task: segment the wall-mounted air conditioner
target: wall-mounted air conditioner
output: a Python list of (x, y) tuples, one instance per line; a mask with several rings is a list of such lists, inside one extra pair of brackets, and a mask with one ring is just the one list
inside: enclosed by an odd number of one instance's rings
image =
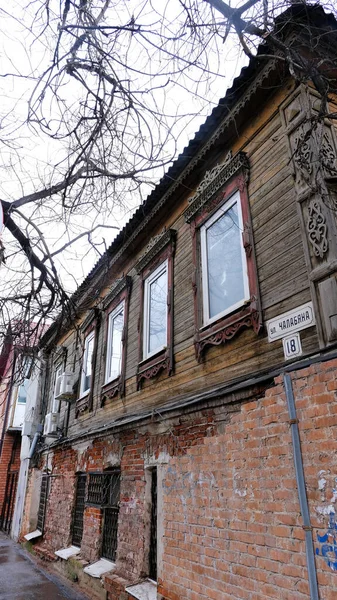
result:
[(57, 437), (58, 435), (59, 413), (58, 413), (51, 412), (46, 414), (44, 422), (44, 426), (43, 433), (44, 436)]
[(57, 377), (55, 387), (55, 394), (54, 396), (55, 400), (63, 400), (70, 401), (74, 396), (73, 390), (74, 380), (74, 373), (66, 371)]

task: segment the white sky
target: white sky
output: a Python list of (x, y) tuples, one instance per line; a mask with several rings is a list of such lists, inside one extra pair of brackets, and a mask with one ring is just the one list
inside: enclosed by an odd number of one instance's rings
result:
[[(55, 163), (61, 162), (64, 152), (61, 144), (41, 135), (38, 128), (26, 123), (29, 99), (36, 82), (36, 74), (42, 72), (48, 65), (55, 41), (43, 35), (36, 41), (29, 30), (34, 10), (43, 4), (43, 0), (34, 0), (29, 4), (22, 0), (12, 0), (7, 9), (1, 8), (1, 22), (3, 34), (0, 38), (0, 102), (1, 108), (0, 137), (3, 143), (0, 158), (1, 177), (0, 182), (0, 197), (6, 200), (14, 199), (40, 188), (50, 179)], [(160, 88), (156, 94), (157, 105), (162, 106), (167, 114), (186, 114), (186, 118), (172, 119), (177, 145), (177, 156), (210, 113), (240, 70), (242, 58), (234, 44), (226, 43), (212, 55), (210, 47), (209, 54), (212, 70), (219, 71), (219, 76), (206, 78), (198, 69), (191, 69), (182, 76), (177, 75), (165, 88), (165, 96)], [(34, 212), (31, 206), (26, 210), (42, 230), (53, 253), (67, 241), (91, 225), (92, 219), (99, 223), (98, 215), (72, 215), (72, 228), (67, 230), (50, 208)], [(84, 240), (57, 259), (62, 279), (69, 290), (73, 290), (87, 274), (99, 257), (98, 253), (91, 250)], [(121, 227), (130, 217), (139, 200), (139, 194), (133, 196), (129, 194), (121, 208), (115, 207), (105, 224)], [(131, 15), (141, 11), (140, 21), (152, 24), (158, 19), (150, 8), (151, 4), (137, 0), (121, 1), (111, 5), (124, 3), (125, 9)], [(130, 49), (129, 60), (138, 66), (141, 60), (145, 70), (156, 72), (163, 66), (162, 58), (157, 55), (146, 64), (147, 57), (141, 56), (136, 46)], [(95, 237), (100, 253), (111, 243), (116, 231), (103, 229), (96, 232)], [(174, 22), (180, 6), (178, 0), (168, 0), (166, 15)], [(21, 263), (18, 259), (13, 263), (9, 258), (6, 271), (2, 266), (0, 277), (9, 277), (12, 268)], [(150, 84), (150, 79), (135, 74), (140, 90)], [(73, 95), (74, 103), (78, 101), (78, 90), (69, 86), (64, 88), (64, 94)], [(123, 14), (112, 9), (109, 21), (123, 20)], [(59, 117), (59, 108), (51, 104), (50, 123), (53, 128), (53, 116)], [(10, 237), (6, 230), (2, 236), (8, 254), (10, 250)], [(145, 185), (142, 194), (143, 200), (151, 188)], [(157, 180), (162, 174), (153, 172), (153, 180)], [(52, 0), (51, 5), (57, 9), (58, 3)], [(177, 67), (176, 61), (172, 59), (172, 67)]]

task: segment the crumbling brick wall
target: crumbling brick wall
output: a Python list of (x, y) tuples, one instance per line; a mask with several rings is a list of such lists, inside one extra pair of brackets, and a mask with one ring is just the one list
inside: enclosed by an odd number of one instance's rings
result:
[[(158, 597), (164, 600), (235, 599), (261, 600), (267, 598), (307, 600), (309, 596), (305, 543), (296, 484), (290, 426), (282, 377), (278, 377), (260, 397), (248, 398), (242, 394), (194, 411), (190, 410), (150, 423), (120, 431), (99, 440), (91, 440), (85, 448), (54, 450), (53, 469), (54, 478), (48, 502), (46, 535), (41, 545), (53, 550), (68, 544), (74, 498), (74, 478), (76, 470), (99, 471), (119, 463), (121, 470), (121, 490), (116, 568), (115, 575), (106, 579), (109, 600), (124, 598), (122, 586), (138, 581), (147, 575), (147, 542), (146, 467), (158, 464), (160, 508), (158, 515)], [(318, 578), (322, 600), (335, 599), (337, 582), (335, 518), (337, 464), (336, 443), (337, 408), (337, 360), (314, 365), (292, 374), (316, 556)], [(92, 561), (99, 557), (101, 518), (100, 510), (89, 507), (85, 510), (82, 552), (84, 558)], [(324, 536), (328, 536), (329, 553), (324, 546)]]

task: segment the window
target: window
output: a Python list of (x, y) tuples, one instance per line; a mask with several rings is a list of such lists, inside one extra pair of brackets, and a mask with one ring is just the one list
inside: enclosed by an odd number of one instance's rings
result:
[(29, 387), (30, 379), (32, 370), (33, 362), (32, 357), (27, 356), (23, 356), (21, 362), (20, 369), (22, 373), (24, 380), (18, 388), (17, 397), (17, 404), (26, 404), (27, 400), (27, 387)]
[(145, 252), (137, 262), (136, 269), (140, 277), (141, 288), (140, 292), (141, 300), (139, 324), (139, 361), (137, 373), (137, 389), (141, 387), (142, 383), (155, 377), (161, 372), (167, 370), (168, 376), (172, 374), (174, 364), (173, 347), (173, 262), (175, 247), (176, 231), (172, 229), (165, 230), (157, 236), (151, 239)]
[(89, 478), (87, 502), (90, 504), (101, 507), (103, 520), (102, 537), (102, 549), (101, 553), (102, 557), (112, 561), (116, 560), (118, 524), (120, 492), (120, 470), (114, 471), (107, 471), (103, 473), (90, 473)]
[(132, 279), (129, 275), (115, 280), (113, 285), (103, 301), (103, 308), (105, 312), (105, 342), (104, 346), (105, 350), (105, 368), (103, 385), (101, 391), (101, 406), (118, 395), (123, 398), (125, 391), (126, 347), (127, 347), (127, 324), (128, 312), (132, 283)]
[(82, 396), (86, 394), (90, 391), (92, 375), (92, 362), (94, 347), (94, 331), (85, 338), (84, 348), (84, 352), (82, 368), (81, 381), (80, 395)]
[(195, 275), (193, 280), (195, 323), (195, 348), (197, 361), (202, 361), (205, 349), (211, 346), (227, 343), (244, 328), (252, 328), (256, 334), (260, 331), (262, 324), (262, 316), (259, 295), (247, 185), (249, 174), (249, 165), (246, 155), (242, 152), (232, 157), (231, 152), (224, 163), (216, 166), (206, 174), (185, 212), (185, 219), (191, 226)]
[(49, 478), (48, 474), (43, 474), (41, 480), (41, 484), (39, 504), (38, 510), (37, 521), (37, 529), (43, 533), (45, 520), (47, 500), (49, 489)]
[(85, 504), (86, 482), (86, 474), (81, 473), (76, 475), (76, 496), (74, 512), (72, 530), (72, 544), (79, 547), (81, 546), (81, 544), (83, 533), (83, 520)]
[(168, 263), (166, 260), (165, 263), (159, 266), (144, 282), (144, 315), (143, 358), (145, 359), (150, 357), (162, 350), (167, 346), (167, 301), (168, 279)]
[(64, 370), (62, 365), (58, 365), (54, 370), (54, 386), (52, 406), (52, 412), (57, 413), (55, 412), (60, 412), (60, 407), (61, 405), (60, 400), (55, 399), (55, 396), (57, 391), (57, 387), (58, 379), (62, 374)]
[(237, 192), (200, 228), (201, 244), (202, 281), (203, 301), (203, 323), (208, 324), (242, 306), (249, 298), (249, 290), (246, 257), (242, 238), (243, 226), (239, 192)]
[(124, 315), (125, 309), (124, 302), (122, 302), (109, 314), (108, 323), (107, 355), (106, 364), (106, 373), (105, 382), (107, 383), (117, 378), (121, 374), (122, 351), (122, 343), (124, 323)]
[(157, 581), (157, 468), (153, 468), (151, 474), (151, 511), (150, 534), (149, 561), (149, 575), (150, 579)]

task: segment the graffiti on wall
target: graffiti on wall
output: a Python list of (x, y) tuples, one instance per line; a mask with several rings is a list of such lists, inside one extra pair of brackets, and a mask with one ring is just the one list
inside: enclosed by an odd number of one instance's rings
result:
[(317, 534), (317, 538), (319, 545), (316, 549), (316, 555), (323, 557), (328, 567), (337, 572), (337, 528), (335, 504), (337, 499), (337, 478), (335, 478), (332, 487), (332, 495), (327, 495), (327, 487), (330, 488), (328, 484), (327, 478), (329, 479), (330, 471), (319, 471), (318, 489), (321, 495), (322, 504), (316, 507), (316, 512), (323, 517), (327, 515), (329, 519), (327, 531), (323, 535)]
[(320, 548), (316, 548), (316, 555), (319, 555), (323, 557), (326, 563), (333, 571), (337, 571), (337, 528), (336, 517), (335, 513), (330, 513), (329, 518), (329, 526), (327, 532), (323, 535), (317, 534), (317, 539), (320, 544)]

